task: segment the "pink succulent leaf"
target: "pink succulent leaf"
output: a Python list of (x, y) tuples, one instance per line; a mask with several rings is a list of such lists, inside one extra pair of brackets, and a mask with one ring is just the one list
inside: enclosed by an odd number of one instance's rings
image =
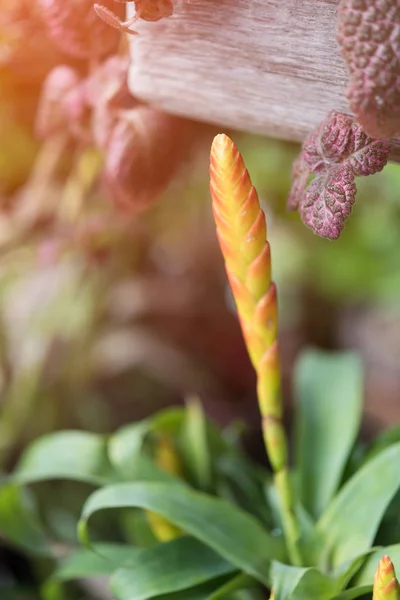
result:
[[(374, 139), (367, 135), (358, 124), (349, 116), (333, 111), (327, 117), (304, 142), (300, 155), (293, 165), (292, 186), (288, 201), (288, 210), (299, 209), (302, 220), (317, 234), (330, 239), (338, 239), (355, 199), (356, 189), (354, 181), (355, 176), (374, 174), (382, 169), (389, 159), (390, 144), (387, 140)], [(307, 189), (307, 182), (311, 174), (318, 175)]]
[(341, 53), (348, 66), (349, 81), (346, 93), (352, 111), (365, 131), (373, 137), (390, 138), (400, 134), (400, 0), (341, 0), (339, 7), (338, 40), (341, 48)]
[(350, 214), (355, 200), (356, 192), (356, 187), (353, 174), (350, 167), (340, 165), (316, 177), (309, 187), (299, 208), (300, 214), (304, 223), (314, 231), (317, 235), (333, 240), (338, 238), (344, 226), (346, 220)]

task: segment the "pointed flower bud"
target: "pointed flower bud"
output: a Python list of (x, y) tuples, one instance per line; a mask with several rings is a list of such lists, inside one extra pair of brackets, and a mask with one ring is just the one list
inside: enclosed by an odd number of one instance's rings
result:
[(264, 440), (268, 456), (275, 472), (275, 482), (280, 499), (286, 537), (291, 558), (294, 564), (299, 564), (300, 558), (297, 547), (298, 529), (292, 509), (292, 500), (287, 465), (287, 441), (282, 421), (283, 405), (281, 395), (280, 366), (277, 335), (277, 325), (278, 321), (276, 288), (271, 279), (271, 264), (270, 247), (266, 238), (267, 230), (265, 216), (260, 206), (257, 192), (253, 185), (240, 153), (230, 138), (224, 134), (216, 135), (211, 148), (210, 165), (210, 189), (213, 202), (212, 206), (221, 250), (224, 257), (227, 275), (237, 307), (242, 330), (250, 357), (257, 374), (257, 388)]
[(394, 566), (390, 559), (386, 554), (381, 559), (378, 565), (374, 580), (373, 595), (373, 600), (400, 600), (400, 588), (399, 583), (396, 577)]

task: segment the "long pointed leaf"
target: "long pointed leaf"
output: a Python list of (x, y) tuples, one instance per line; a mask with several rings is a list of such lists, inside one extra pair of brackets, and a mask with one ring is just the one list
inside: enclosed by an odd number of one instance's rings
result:
[(102, 436), (86, 432), (76, 431), (63, 431), (42, 437), (29, 446), (23, 455), (12, 477), (13, 481), (22, 484), (55, 479), (69, 479), (99, 485), (113, 482), (117, 479), (107, 458), (106, 439)]
[(270, 561), (275, 558), (281, 558), (283, 554), (282, 541), (271, 536), (256, 519), (238, 508), (220, 499), (173, 484), (157, 483), (135, 483), (133, 484), (121, 484), (102, 488), (90, 496), (83, 509), (79, 530), (81, 539), (88, 544), (88, 520), (92, 514), (105, 509), (128, 507), (140, 508), (158, 513), (185, 531), (212, 548), (223, 557), (243, 571), (256, 577), (259, 581), (268, 584), (268, 574)]
[(332, 502), (318, 524), (318, 529), (325, 538), (326, 544), (333, 567), (353, 559), (367, 551), (371, 546), (384, 513), (392, 498), (400, 486), (400, 443), (392, 446), (385, 450), (365, 464), (345, 485)]
[(194, 538), (183, 537), (164, 544), (160, 544), (151, 549), (141, 550), (136, 556), (132, 565), (117, 570), (111, 578), (110, 587), (117, 600), (146, 600), (160, 595), (190, 588), (223, 575), (230, 574), (237, 569), (212, 550)]
[(397, 571), (400, 571), (400, 544), (392, 545), (375, 549), (368, 558), (362, 568), (356, 576), (354, 582), (357, 586), (372, 585), (374, 580), (374, 577), (379, 561), (385, 554), (389, 556), (395, 566)]
[(181, 436), (181, 442), (186, 465), (196, 485), (201, 489), (210, 491), (212, 484), (212, 476), (211, 457), (208, 436), (206, 416), (198, 399), (195, 397), (188, 400)]
[(0, 537), (12, 544), (38, 554), (51, 554), (50, 546), (47, 541), (45, 533), (40, 524), (38, 518), (33, 509), (29, 504), (28, 497), (25, 491), (11, 485), (6, 485), (0, 488)]
[(132, 459), (141, 453), (146, 436), (152, 431), (168, 432), (175, 436), (181, 427), (185, 417), (185, 410), (181, 407), (170, 407), (166, 409), (158, 412), (151, 417), (136, 423), (132, 423), (124, 426), (110, 437), (108, 445), (108, 449), (110, 460), (114, 467), (125, 475), (129, 477), (131, 473), (131, 467)]
[(65, 558), (61, 560), (58, 566), (52, 575), (52, 578), (63, 581), (68, 581), (83, 578), (110, 575), (127, 562), (132, 563), (141, 550), (137, 548), (125, 545), (117, 544), (96, 544), (96, 552), (85, 548), (80, 548)]
[(239, 574), (234, 577), (223, 585), (217, 590), (210, 595), (206, 600), (221, 600), (227, 598), (231, 594), (236, 591), (253, 588), (259, 586), (258, 582), (248, 575), (243, 574)]
[(209, 600), (211, 594), (229, 580), (229, 576), (223, 576), (213, 580), (209, 581), (192, 588), (160, 595), (153, 599), (155, 600)]
[(275, 561), (272, 568), (272, 584), (274, 592), (274, 600), (310, 600), (311, 598), (321, 600), (331, 600), (333, 596), (338, 590), (338, 583), (315, 568), (301, 568), (283, 564)]
[(351, 353), (334, 354), (314, 351), (310, 351), (302, 357), (296, 370), (295, 387), (299, 405), (297, 416), (296, 444), (298, 465), (300, 498), (304, 506), (317, 519), (326, 508), (337, 489), (348, 457), (357, 435), (362, 414), (363, 378), (361, 362), (355, 354)]
[(332, 599), (334, 600), (353, 600), (357, 598), (364, 597), (372, 592), (372, 585), (367, 586), (359, 586), (351, 588), (339, 594)]

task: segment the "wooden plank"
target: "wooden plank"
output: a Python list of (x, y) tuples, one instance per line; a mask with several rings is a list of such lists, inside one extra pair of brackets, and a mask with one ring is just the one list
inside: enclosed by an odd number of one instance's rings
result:
[(336, 42), (337, 0), (192, 0), (189, 2), (177, 2), (173, 17), (153, 23), (139, 21), (134, 27), (140, 34), (131, 38), (131, 55), (130, 88), (137, 97), (172, 113), (231, 128), (269, 135), (283, 139), (301, 141), (331, 109), (349, 112), (344, 93), (347, 79), (345, 65)]

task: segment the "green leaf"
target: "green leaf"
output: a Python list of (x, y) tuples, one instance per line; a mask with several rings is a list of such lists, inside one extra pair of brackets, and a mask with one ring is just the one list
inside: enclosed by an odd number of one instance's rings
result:
[(271, 559), (283, 557), (282, 541), (271, 536), (256, 519), (234, 506), (222, 500), (189, 489), (181, 485), (160, 483), (134, 483), (116, 485), (103, 488), (92, 494), (85, 503), (79, 528), (79, 533), (82, 540), (88, 544), (89, 536), (87, 528), (89, 519), (93, 513), (105, 509), (128, 507), (134, 507), (152, 511), (161, 515), (185, 531), (212, 548), (223, 557), (243, 571), (268, 584), (268, 570)]
[(372, 458), (391, 445), (400, 442), (400, 425), (397, 425), (382, 432), (373, 442), (369, 448), (363, 460), (366, 462)]
[(213, 580), (209, 581), (192, 588), (170, 593), (164, 594), (158, 596), (153, 600), (208, 600), (214, 591), (220, 587), (229, 580), (229, 576), (223, 576)]
[(351, 588), (339, 594), (332, 599), (335, 600), (353, 600), (360, 597), (364, 597), (366, 594), (370, 594), (372, 590), (372, 585), (367, 586), (359, 586)]
[(207, 423), (205, 415), (200, 402), (197, 398), (192, 398), (188, 400), (181, 438), (182, 451), (188, 470), (191, 475), (196, 486), (201, 489), (209, 491), (212, 484), (212, 477), (211, 458), (207, 432)]
[(186, 589), (235, 571), (235, 567), (226, 561), (211, 549), (192, 537), (182, 537), (150, 549), (140, 550), (136, 557), (132, 566), (122, 568), (115, 572), (111, 579), (111, 589), (117, 600), (146, 600), (163, 594)]
[[(175, 437), (182, 426), (184, 419), (184, 409), (174, 407), (163, 410), (157, 413), (152, 417), (137, 423), (130, 424), (123, 427), (109, 438), (108, 447), (108, 453), (112, 466), (126, 479), (162, 480), (160, 475), (163, 471), (156, 466), (146, 455), (144, 449), (144, 444), (147, 436), (153, 432), (158, 432), (170, 434)], [(150, 462), (153, 466), (152, 470), (154, 475), (158, 472), (159, 477), (143, 477), (143, 471), (150, 472)], [(167, 473), (164, 478), (165, 480), (178, 479)], [(147, 466), (143, 468), (145, 461)]]
[(238, 574), (220, 587), (207, 598), (207, 600), (221, 600), (225, 598), (230, 594), (236, 591), (246, 589), (252, 588), (258, 586), (258, 582), (255, 581), (251, 576), (244, 574)]
[(170, 473), (160, 468), (148, 457), (144, 454), (139, 454), (132, 457), (130, 463), (129, 467), (127, 466), (124, 473), (124, 478), (129, 475), (129, 479), (135, 481), (158, 482), (172, 483), (178, 485), (185, 486), (187, 485), (185, 481)]
[(158, 544), (159, 542), (150, 526), (148, 517), (144, 511), (129, 511), (123, 513), (121, 516), (121, 526), (124, 533), (124, 536), (128, 543), (131, 543), (141, 548), (149, 548)]
[(4, 538), (12, 544), (26, 549), (37, 554), (51, 554), (50, 547), (47, 541), (45, 533), (41, 526), (38, 518), (29, 499), (29, 495), (26, 490), (22, 490), (12, 485), (6, 485), (0, 488), (0, 537)]
[(400, 544), (396, 544), (380, 548), (376, 548), (370, 555), (357, 575), (355, 576), (354, 581), (355, 585), (359, 586), (372, 585), (373, 583), (375, 573), (379, 562), (383, 555), (388, 555), (394, 564), (396, 571), (400, 573)]
[(334, 495), (339, 485), (346, 462), (357, 435), (362, 414), (363, 380), (362, 366), (358, 357), (352, 353), (333, 354), (316, 351), (309, 351), (301, 358), (296, 370), (295, 379), (295, 388), (298, 401), (296, 443), (299, 480), (299, 493), (302, 504), (316, 519), (320, 516)]
[(266, 525), (271, 527), (272, 521), (271, 510), (265, 496), (264, 487), (270, 479), (270, 475), (265, 469), (265, 472), (236, 450), (225, 453), (218, 461), (216, 467), (218, 478), (218, 484), (217, 489), (232, 501), (238, 504), (248, 512), (252, 513)]
[(32, 443), (24, 453), (11, 479), (20, 484), (25, 484), (54, 479), (66, 479), (84, 482), (95, 485), (101, 485), (116, 481), (116, 475), (113, 471), (107, 457), (106, 441), (103, 436), (81, 431), (65, 431), (43, 436)]
[(131, 475), (131, 465), (134, 457), (141, 453), (144, 439), (150, 428), (150, 420), (147, 420), (127, 425), (120, 429), (109, 438), (108, 447), (108, 453), (111, 464), (124, 475), (128, 477)]
[(321, 600), (331, 600), (333, 596), (338, 590), (338, 583), (315, 568), (302, 568), (286, 565), (278, 562), (274, 562), (272, 568), (272, 585), (274, 592), (274, 600), (308, 600), (312, 599)]
[(370, 550), (363, 554), (362, 554), (351, 560), (340, 564), (331, 574), (340, 584), (339, 589), (344, 590), (351, 579), (352, 580), (354, 576), (359, 570), (362, 566), (368, 556), (371, 554), (372, 550)]
[[(324, 538), (317, 530), (316, 524), (314, 520), (307, 512), (301, 504), (298, 504), (295, 508), (295, 512), (298, 522), (300, 533), (300, 542), (302, 557), (305, 565), (314, 565), (318, 564), (324, 544)], [(271, 490), (268, 491), (271, 498), (272, 498)]]
[(108, 444), (108, 451), (111, 463), (118, 469), (129, 476), (132, 458), (141, 453), (146, 436), (152, 431), (165, 433), (176, 434), (179, 430), (183, 422), (185, 413), (183, 408), (172, 407), (158, 412), (154, 416), (137, 423), (131, 423), (122, 427), (110, 437)]
[(318, 524), (318, 529), (325, 537), (325, 542), (331, 563), (336, 566), (343, 562), (349, 561), (368, 551), (372, 544), (378, 528), (387, 507), (400, 485), (400, 444), (396, 444), (385, 450), (363, 466), (345, 485), (334, 499), (321, 519)]
[(138, 549), (130, 546), (118, 544), (96, 544), (96, 551), (81, 548), (60, 561), (60, 563), (52, 575), (52, 578), (64, 581), (74, 580), (81, 578), (110, 575), (125, 563), (133, 563), (136, 559), (137, 554), (142, 552)]

